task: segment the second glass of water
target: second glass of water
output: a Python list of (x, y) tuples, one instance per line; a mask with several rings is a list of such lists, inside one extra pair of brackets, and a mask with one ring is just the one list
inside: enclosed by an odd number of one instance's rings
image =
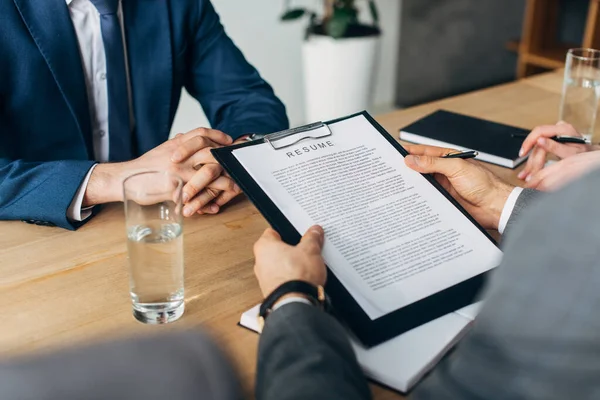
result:
[(570, 49), (567, 56), (559, 119), (573, 125), (577, 131), (583, 135), (586, 139), (594, 143), (600, 141), (600, 138), (594, 136), (594, 130), (597, 117), (598, 107), (600, 96), (600, 51), (591, 49)]
[(123, 184), (130, 278), (130, 293), (133, 305), (133, 315), (139, 321), (150, 324), (161, 324), (175, 321), (184, 314), (184, 268), (181, 194), (183, 183), (179, 177), (163, 172), (142, 172), (134, 175), (126, 179)]

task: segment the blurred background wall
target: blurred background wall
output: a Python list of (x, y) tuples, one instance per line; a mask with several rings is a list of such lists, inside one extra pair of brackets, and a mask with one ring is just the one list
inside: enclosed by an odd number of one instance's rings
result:
[(587, 11), (589, 7), (589, 0), (560, 0), (561, 14), (561, 18), (559, 19), (558, 40), (559, 42), (570, 43), (576, 43), (581, 42), (584, 33), (586, 22)]
[[(376, 76), (373, 105), (369, 111), (376, 114), (513, 80), (516, 68), (516, 53), (506, 50), (506, 43), (521, 36), (525, 4), (525, 0), (378, 0), (383, 34)], [(304, 116), (304, 98), (301, 50), (306, 20), (282, 23), (278, 20), (284, 7), (284, 0), (212, 0), (227, 32), (261, 74), (274, 88), (276, 93), (286, 105), (291, 125), (296, 126), (306, 123)], [(558, 42), (580, 43), (590, 0), (557, 0), (560, 4)], [(184, 92), (172, 131), (173, 133), (184, 132), (199, 126), (209, 126), (197, 102)], [(294, 5), (320, 9), (323, 0), (293, 0)], [(362, 11), (361, 16), (365, 17), (370, 14)]]
[[(279, 20), (284, 4), (283, 0), (212, 0), (226, 30), (229, 35), (266, 80), (274, 87), (276, 93), (286, 105), (291, 125), (296, 126), (305, 123), (304, 116), (301, 48), (306, 20), (282, 23)], [(377, 0), (380, 12), (383, 35), (374, 96), (372, 112), (378, 113), (394, 109), (399, 32), (401, 17), (400, 13), (402, 0)], [(199, 126), (208, 126), (206, 119), (196, 101), (184, 92), (173, 128), (172, 133), (185, 132)], [(320, 9), (321, 2), (317, 0), (296, 0), (294, 4)], [(365, 17), (369, 14), (362, 12)]]
[(401, 27), (400, 60), (414, 60), (397, 64), (398, 74), (396, 104), (405, 107), (513, 80), (515, 79), (517, 55), (505, 49), (505, 44), (521, 35), (525, 1), (520, 0), (403, 0), (403, 18)]

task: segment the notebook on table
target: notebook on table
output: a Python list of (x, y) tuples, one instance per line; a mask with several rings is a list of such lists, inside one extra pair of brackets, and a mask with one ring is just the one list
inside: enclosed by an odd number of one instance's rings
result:
[(526, 160), (527, 156), (519, 157), (519, 151), (524, 140), (522, 134), (529, 134), (528, 130), (468, 116), (443, 110), (439, 110), (427, 116), (400, 130), (400, 139), (410, 142), (419, 144), (450, 148), (464, 151), (473, 149), (479, 153), (477, 159), (483, 161), (509, 168), (515, 168)]
[[(405, 393), (412, 389), (443, 357), (468, 331), (472, 325), (481, 304), (476, 303), (431, 321), (379, 345), (367, 349), (349, 334), (349, 338), (357, 356), (358, 361), (366, 376), (375, 381), (395, 390)], [(258, 322), (259, 304), (242, 314), (239, 324), (244, 327), (258, 333), (259, 327)]]

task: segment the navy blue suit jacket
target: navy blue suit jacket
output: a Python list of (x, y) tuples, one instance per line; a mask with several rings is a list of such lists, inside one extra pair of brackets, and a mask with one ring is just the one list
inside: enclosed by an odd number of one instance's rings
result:
[[(0, 0), (0, 220), (38, 220), (73, 230), (77, 226), (66, 218), (67, 210), (79, 186), (94, 162), (91, 126), (83, 69), (76, 36), (65, 0)], [(140, 155), (167, 140), (183, 87), (200, 102), (212, 126), (227, 133), (235, 138), (247, 133), (266, 133), (288, 128), (288, 122), (283, 104), (277, 99), (271, 88), (248, 62), (226, 34), (212, 5), (209, 0), (123, 0), (123, 12), (135, 119), (136, 155)]]

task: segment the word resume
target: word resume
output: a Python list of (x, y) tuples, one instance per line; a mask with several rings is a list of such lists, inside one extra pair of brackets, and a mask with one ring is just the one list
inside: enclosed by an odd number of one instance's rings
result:
[(372, 320), (378, 318), (494, 268), (500, 263), (502, 253), (478, 228), (422, 175), (406, 167), (403, 157), (363, 115), (357, 116), (318, 129), (331, 131), (331, 135), (313, 139), (306, 139), (288, 147), (275, 149), (268, 143), (240, 148), (232, 151), (236, 158), (298, 231), (302, 234), (312, 225), (319, 224), (326, 230), (323, 256), (327, 265)]

